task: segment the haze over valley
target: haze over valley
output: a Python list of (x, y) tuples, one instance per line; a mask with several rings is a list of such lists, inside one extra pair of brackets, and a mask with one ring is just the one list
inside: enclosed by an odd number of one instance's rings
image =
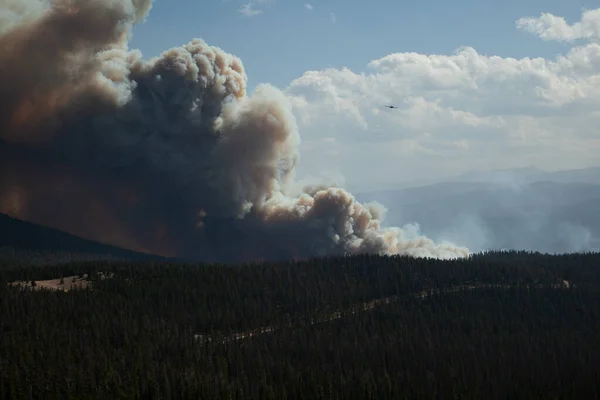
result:
[(517, 249), (551, 253), (564, 253), (596, 251), (600, 249), (600, 167), (548, 172), (534, 168), (525, 168), (491, 171), (478, 171), (463, 174), (447, 180), (422, 186), (357, 194), (357, 198), (362, 202), (377, 199), (388, 207), (384, 223), (392, 225), (412, 224), (424, 234), (440, 242), (445, 240), (465, 245), (472, 251)]

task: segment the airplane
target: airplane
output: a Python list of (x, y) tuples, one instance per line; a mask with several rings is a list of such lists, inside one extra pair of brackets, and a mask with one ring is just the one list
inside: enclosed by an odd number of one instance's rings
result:
[(392, 105), (385, 105), (386, 108), (394, 109), (395, 108), (399, 108), (399, 107)]

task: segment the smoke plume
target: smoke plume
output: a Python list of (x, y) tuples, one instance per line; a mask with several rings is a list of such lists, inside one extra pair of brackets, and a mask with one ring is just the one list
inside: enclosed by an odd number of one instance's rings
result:
[(228, 261), (294, 258), (353, 253), (403, 254), (420, 257), (449, 258), (468, 256), (468, 249), (436, 243), (422, 236), (408, 235), (400, 228), (382, 228), (383, 207), (358, 203), (350, 193), (337, 187), (300, 188), (294, 179), (300, 138), (290, 104), (282, 93), (269, 85), (262, 85), (249, 97), (246, 93), (246, 76), (240, 59), (197, 39), (183, 46), (171, 49), (156, 58), (145, 61), (139, 51), (129, 51), (127, 44), (132, 25), (142, 20), (151, 7), (151, 0), (74, 0), (51, 4), (40, 0), (0, 0), (0, 211), (95, 240), (154, 253), (212, 261)]

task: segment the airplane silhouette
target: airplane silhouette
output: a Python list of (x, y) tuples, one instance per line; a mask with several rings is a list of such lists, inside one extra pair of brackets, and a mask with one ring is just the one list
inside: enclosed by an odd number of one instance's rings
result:
[(396, 108), (400, 108), (399, 107), (392, 105), (385, 105), (385, 107), (392, 109)]

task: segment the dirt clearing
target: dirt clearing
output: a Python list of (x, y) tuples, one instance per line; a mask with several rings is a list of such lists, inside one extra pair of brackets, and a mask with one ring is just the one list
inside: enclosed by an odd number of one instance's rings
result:
[[(47, 289), (67, 292), (73, 289), (82, 289), (91, 288), (92, 282), (89, 278), (88, 274), (84, 274), (83, 276), (71, 276), (47, 280), (26, 281), (21, 281), (10, 283), (14, 286), (20, 286), (26, 290), (36, 290)], [(114, 274), (106, 274), (99, 272), (98, 275), (101, 280), (111, 278)]]

